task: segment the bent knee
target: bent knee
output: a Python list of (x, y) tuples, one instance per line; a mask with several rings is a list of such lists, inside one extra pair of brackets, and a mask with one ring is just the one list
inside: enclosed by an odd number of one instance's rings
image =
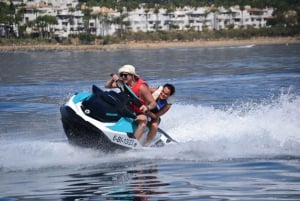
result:
[(138, 115), (135, 120), (137, 121), (141, 121), (146, 123), (147, 121), (147, 116), (142, 114), (140, 115)]

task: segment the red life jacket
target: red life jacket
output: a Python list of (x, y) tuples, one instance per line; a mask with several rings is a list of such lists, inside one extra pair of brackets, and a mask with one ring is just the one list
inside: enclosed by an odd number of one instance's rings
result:
[[(140, 91), (139, 89), (142, 84), (145, 84), (148, 88), (148, 84), (145, 81), (140, 78), (139, 78), (132, 87), (130, 87), (131, 89), (136, 95), (139, 99), (141, 103), (141, 104), (145, 105), (145, 100), (140, 97)], [(134, 111), (138, 114), (142, 113), (138, 106), (134, 105), (132, 105)]]

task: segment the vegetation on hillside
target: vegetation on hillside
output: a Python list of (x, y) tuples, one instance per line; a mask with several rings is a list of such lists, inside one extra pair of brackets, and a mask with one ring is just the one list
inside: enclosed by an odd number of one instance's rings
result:
[(209, 6), (213, 5), (217, 7), (221, 6), (226, 7), (237, 5), (243, 6), (248, 5), (252, 7), (259, 8), (274, 7), (279, 9), (286, 10), (293, 9), (300, 6), (299, 0), (79, 0), (80, 3), (85, 3), (91, 6), (105, 6), (111, 8), (121, 8), (125, 7), (131, 9), (138, 8), (140, 4), (144, 4), (150, 8), (159, 7), (169, 8), (172, 7), (182, 7), (186, 6), (197, 7)]

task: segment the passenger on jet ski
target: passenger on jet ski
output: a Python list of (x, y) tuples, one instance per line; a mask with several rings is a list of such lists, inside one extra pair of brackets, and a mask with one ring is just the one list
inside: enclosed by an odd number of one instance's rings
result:
[(147, 83), (138, 75), (137, 75), (135, 71), (135, 67), (132, 65), (125, 65), (118, 69), (118, 75), (112, 75), (112, 78), (106, 82), (105, 87), (108, 88), (116, 88), (118, 87), (118, 83), (116, 83), (120, 80), (125, 84), (131, 88), (131, 89), (135, 94), (138, 98), (141, 103), (141, 106), (137, 107), (139, 106), (132, 104), (133, 109), (137, 115), (135, 120), (137, 123), (137, 128), (134, 134), (135, 138), (139, 140), (141, 137), (143, 132), (147, 125), (147, 113), (151, 110), (155, 108), (156, 108), (156, 102), (152, 96), (149, 88)]
[(150, 90), (154, 99), (155, 99), (157, 104), (155, 108), (149, 111), (148, 114), (150, 116), (150, 120), (148, 124), (149, 130), (145, 144), (145, 146), (151, 142), (155, 136), (157, 132), (159, 123), (160, 121), (160, 117), (166, 113), (171, 107), (172, 103), (169, 99), (175, 92), (175, 88), (174, 85), (168, 83), (164, 85), (157, 88), (151, 88)]

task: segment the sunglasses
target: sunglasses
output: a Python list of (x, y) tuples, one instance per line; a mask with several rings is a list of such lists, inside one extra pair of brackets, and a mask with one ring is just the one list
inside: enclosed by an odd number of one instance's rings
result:
[(128, 75), (131, 75), (127, 73), (120, 73), (120, 77), (124, 78), (122, 77), (127, 78)]

